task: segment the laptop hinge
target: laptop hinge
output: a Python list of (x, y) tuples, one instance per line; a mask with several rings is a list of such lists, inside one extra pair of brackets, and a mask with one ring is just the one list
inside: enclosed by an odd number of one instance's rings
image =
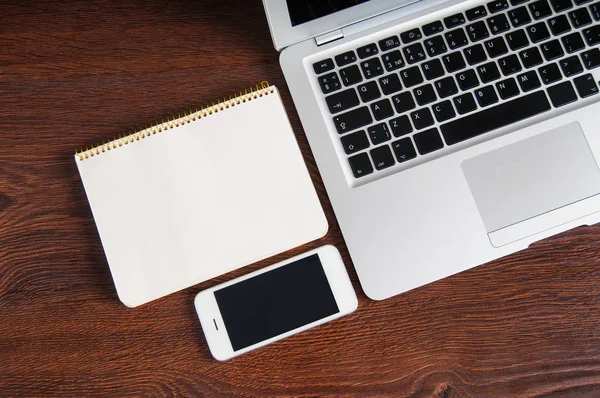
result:
[(320, 46), (342, 38), (344, 37), (343, 33), (341, 29), (340, 29), (333, 31), (320, 36), (315, 37), (315, 39), (317, 46)]

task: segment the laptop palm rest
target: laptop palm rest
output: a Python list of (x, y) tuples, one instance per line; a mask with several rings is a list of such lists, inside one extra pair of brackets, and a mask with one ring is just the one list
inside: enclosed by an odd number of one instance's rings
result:
[(478, 156), (465, 160), (462, 164), (462, 169), (493, 247), (499, 247), (585, 216), (600, 210), (600, 171), (579, 124), (574, 122), (562, 126)]

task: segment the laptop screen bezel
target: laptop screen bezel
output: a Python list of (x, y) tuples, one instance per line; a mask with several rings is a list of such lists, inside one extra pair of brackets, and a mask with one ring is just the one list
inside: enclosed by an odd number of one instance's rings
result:
[(298, 25), (292, 26), (286, 0), (263, 0), (263, 2), (275, 48), (279, 51), (288, 46), (335, 30), (343, 27), (404, 6), (413, 2), (416, 0), (371, 0), (319, 18)]

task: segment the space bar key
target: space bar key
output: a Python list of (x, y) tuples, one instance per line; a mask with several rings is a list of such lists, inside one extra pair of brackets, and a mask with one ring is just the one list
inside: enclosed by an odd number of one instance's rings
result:
[(452, 145), (504, 126), (511, 124), (550, 110), (551, 106), (543, 90), (506, 102), (483, 111), (459, 118), (440, 127), (445, 140), (448, 145)]

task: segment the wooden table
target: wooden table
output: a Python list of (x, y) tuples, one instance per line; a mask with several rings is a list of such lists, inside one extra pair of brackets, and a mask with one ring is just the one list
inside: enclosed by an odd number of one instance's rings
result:
[[(583, 227), (538, 243), (525, 251), (382, 302), (371, 301), (362, 292), (277, 61), (260, 1), (149, 1), (140, 5), (117, 1), (8, 1), (0, 7), (0, 396), (337, 396), (497, 396), (600, 396), (600, 226)], [(279, 87), (331, 226), (326, 238), (132, 310), (119, 303), (73, 157), (75, 149), (253, 84), (265, 79)], [(198, 291), (325, 243), (335, 244), (343, 254), (359, 298), (359, 309), (352, 315), (222, 364), (211, 358), (191, 302)]]

